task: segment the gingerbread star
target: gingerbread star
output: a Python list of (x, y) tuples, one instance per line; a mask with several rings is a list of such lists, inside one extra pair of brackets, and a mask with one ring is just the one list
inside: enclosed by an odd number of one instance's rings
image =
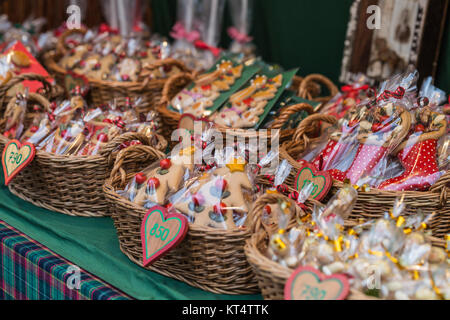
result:
[(245, 167), (245, 162), (235, 158), (229, 163), (225, 165), (229, 168), (230, 172), (243, 172)]

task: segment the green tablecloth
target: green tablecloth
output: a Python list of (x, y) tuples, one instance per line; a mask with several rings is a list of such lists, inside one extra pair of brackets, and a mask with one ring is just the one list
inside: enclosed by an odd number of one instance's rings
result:
[(102, 279), (136, 299), (194, 299), (198, 300), (207, 299), (211, 300), (226, 299), (261, 299), (261, 295), (219, 295), (206, 292), (183, 283), (144, 269), (134, 264), (120, 251), (117, 236), (113, 225), (113, 221), (109, 218), (91, 218), (73, 217), (53, 212), (37, 207), (18, 198), (10, 193), (8, 188), (4, 186), (2, 177), (0, 191), (0, 218), (6, 222), (80, 267)]

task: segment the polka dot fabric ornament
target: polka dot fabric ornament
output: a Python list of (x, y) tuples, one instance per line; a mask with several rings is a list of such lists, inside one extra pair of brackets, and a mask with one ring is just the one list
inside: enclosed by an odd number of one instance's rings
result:
[(404, 169), (403, 174), (385, 181), (378, 186), (378, 189), (398, 191), (425, 191), (437, 181), (443, 173), (439, 172), (437, 160), (438, 155), (437, 150), (437, 140), (446, 134), (447, 128), (447, 122), (444, 114), (440, 114), (436, 112), (432, 112), (426, 107), (415, 113), (417, 121), (414, 132), (395, 151), (398, 159)]

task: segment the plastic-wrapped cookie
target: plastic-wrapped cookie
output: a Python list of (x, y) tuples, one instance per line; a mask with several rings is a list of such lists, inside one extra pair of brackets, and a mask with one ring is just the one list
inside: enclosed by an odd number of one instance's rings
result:
[(87, 45), (81, 45), (71, 49), (64, 57), (63, 56), (59, 62), (59, 64), (62, 68), (67, 69), (73, 69), (77, 63), (82, 60), (85, 55), (89, 50), (89, 46)]
[(139, 61), (137, 59), (127, 58), (122, 59), (117, 65), (117, 69), (115, 73), (113, 75), (113, 79), (117, 81), (127, 81), (136, 82), (141, 69), (141, 65)]
[(21, 68), (29, 67), (31, 63), (31, 61), (30, 59), (24, 52), (16, 50), (12, 53), (11, 57), (11, 61), (17, 66)]

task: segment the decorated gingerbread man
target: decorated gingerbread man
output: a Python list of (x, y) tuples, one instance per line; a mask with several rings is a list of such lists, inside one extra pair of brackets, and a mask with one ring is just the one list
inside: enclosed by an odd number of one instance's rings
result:
[(136, 182), (136, 189), (131, 192), (137, 194), (133, 201), (140, 206), (145, 206), (149, 203), (163, 205), (165, 204), (169, 193), (177, 192), (181, 187), (185, 177), (186, 171), (191, 172), (194, 166), (194, 162), (195, 146), (191, 145), (190, 132), (185, 129), (181, 142), (181, 147), (178, 153), (172, 152), (171, 158), (161, 160), (158, 167), (137, 174), (135, 178)]
[(100, 54), (94, 53), (79, 62), (73, 72), (84, 75), (89, 78), (93, 79), (102, 80), (106, 80), (109, 76), (113, 67), (117, 60), (116, 56), (113, 54), (108, 54), (102, 57)]
[(275, 97), (278, 90), (282, 83), (283, 76), (280, 74), (268, 80), (265, 75), (259, 75), (252, 79), (248, 87), (232, 95), (229, 100), (230, 106), (225, 107), (211, 118), (216, 124), (223, 126), (237, 128), (247, 128), (255, 126), (259, 121), (259, 117), (263, 114), (268, 101)]
[(242, 226), (242, 219), (248, 214), (252, 199), (247, 198), (252, 189), (252, 185), (245, 170), (246, 163), (241, 160), (233, 158), (226, 166), (205, 173), (189, 188), (184, 196), (179, 201), (174, 204), (174, 208), (180, 211), (189, 217), (194, 224), (208, 227), (231, 230), (237, 228), (237, 224)]
[(76, 67), (76, 66), (85, 56), (90, 50), (90, 45), (86, 44), (81, 45), (77, 46), (76, 47), (68, 51), (68, 52), (64, 57), (63, 56), (59, 62), (59, 64), (62, 68), (71, 70)]
[(221, 92), (228, 90), (242, 74), (243, 65), (238, 65), (234, 67), (231, 61), (226, 60), (222, 60), (217, 66), (215, 71), (201, 75), (195, 82), (193, 89), (184, 89), (172, 99), (172, 106), (181, 112), (190, 113), (197, 117), (209, 115), (206, 109), (212, 107), (216, 99), (220, 96)]

